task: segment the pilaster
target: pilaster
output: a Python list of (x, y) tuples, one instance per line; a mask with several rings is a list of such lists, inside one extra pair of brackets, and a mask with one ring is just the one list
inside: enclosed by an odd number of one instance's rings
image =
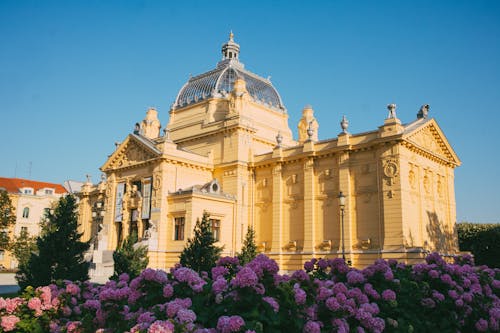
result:
[(383, 231), (383, 249), (388, 251), (395, 250), (401, 250), (404, 246), (403, 220), (402, 203), (401, 182), (400, 169), (401, 171), (399, 150), (397, 145), (393, 145), (391, 148), (386, 150), (382, 155), (380, 159), (381, 185), (380, 192), (383, 211), (384, 230)]
[(314, 165), (314, 161), (313, 157), (308, 157), (304, 163), (304, 215), (303, 219), (304, 227), (304, 245), (303, 252), (313, 252), (315, 248), (317, 242), (316, 237), (316, 225), (315, 198), (315, 188)]
[[(346, 261), (352, 261), (352, 255), (351, 257), (352, 248), (355, 238), (353, 222), (354, 213), (352, 209), (353, 203), (355, 199), (353, 195), (351, 180), (350, 164), (348, 151), (343, 151), (338, 158), (339, 182), (339, 189), (346, 197), (346, 201), (344, 209), (344, 216), (343, 229)], [(340, 233), (339, 256), (342, 251), (342, 220), (340, 207), (338, 211), (340, 221), (339, 226), (340, 226), (339, 235)], [(337, 204), (338, 206), (338, 199)]]
[(108, 205), (106, 210), (106, 214), (104, 217), (103, 225), (107, 232), (108, 250), (115, 250), (117, 246), (117, 222), (115, 222), (116, 198), (116, 192), (117, 184), (116, 177), (113, 172), (108, 178), (108, 192), (107, 201)]
[(282, 233), (283, 225), (283, 187), (282, 170), (282, 166), (279, 161), (273, 168), (272, 172), (273, 192), (272, 206), (273, 210), (272, 215), (272, 242), (271, 251), (277, 253), (281, 251), (283, 244), (283, 237)]

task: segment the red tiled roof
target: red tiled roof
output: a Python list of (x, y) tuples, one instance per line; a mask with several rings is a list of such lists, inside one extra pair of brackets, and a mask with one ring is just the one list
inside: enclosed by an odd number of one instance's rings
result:
[(37, 181), (17, 178), (8, 178), (0, 177), (0, 189), (3, 188), (9, 193), (21, 193), (20, 189), (26, 187), (33, 188), (35, 194), (39, 190), (45, 188), (50, 188), (54, 189), (56, 194), (62, 194), (67, 193), (66, 189), (62, 185), (58, 184)]

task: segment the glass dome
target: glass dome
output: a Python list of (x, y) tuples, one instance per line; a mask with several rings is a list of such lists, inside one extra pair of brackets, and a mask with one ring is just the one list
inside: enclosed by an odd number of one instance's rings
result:
[(234, 42), (232, 32), (229, 41), (222, 46), (223, 59), (217, 65), (216, 69), (191, 78), (188, 81), (181, 89), (178, 94), (173, 106), (175, 108), (183, 107), (211, 97), (224, 97), (233, 90), (235, 79), (240, 78), (245, 80), (247, 89), (249, 93), (255, 101), (282, 112), (286, 112), (280, 96), (269, 80), (261, 77), (244, 69), (244, 65), (238, 61), (239, 49), (239, 45)]

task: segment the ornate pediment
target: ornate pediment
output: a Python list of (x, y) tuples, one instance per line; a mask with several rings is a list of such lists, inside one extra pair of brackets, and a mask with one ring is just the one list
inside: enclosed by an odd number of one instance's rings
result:
[(116, 151), (112, 154), (101, 168), (104, 171), (123, 168), (141, 164), (162, 155), (157, 149), (142, 142), (133, 135), (129, 135), (125, 141), (119, 145)]
[(412, 146), (420, 150), (426, 154), (433, 156), (456, 166), (460, 165), (460, 161), (447, 140), (443, 133), (434, 119), (431, 119), (417, 127), (404, 135), (404, 140)]

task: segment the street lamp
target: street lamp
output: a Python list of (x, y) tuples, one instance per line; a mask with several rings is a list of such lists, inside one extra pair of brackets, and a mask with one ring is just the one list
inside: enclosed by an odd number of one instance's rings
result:
[(97, 248), (98, 244), (98, 235), (102, 227), (102, 224), (105, 213), (105, 209), (102, 201), (96, 201), (92, 207), (92, 217), (94, 221), (93, 225), (92, 226), (91, 235), (95, 250)]
[(341, 192), (340, 192), (338, 197), (339, 201), (339, 206), (341, 213), (341, 227), (342, 247), (342, 257), (344, 261), (346, 260), (345, 255), (344, 226), (344, 219), (345, 203), (346, 199), (345, 195)]

